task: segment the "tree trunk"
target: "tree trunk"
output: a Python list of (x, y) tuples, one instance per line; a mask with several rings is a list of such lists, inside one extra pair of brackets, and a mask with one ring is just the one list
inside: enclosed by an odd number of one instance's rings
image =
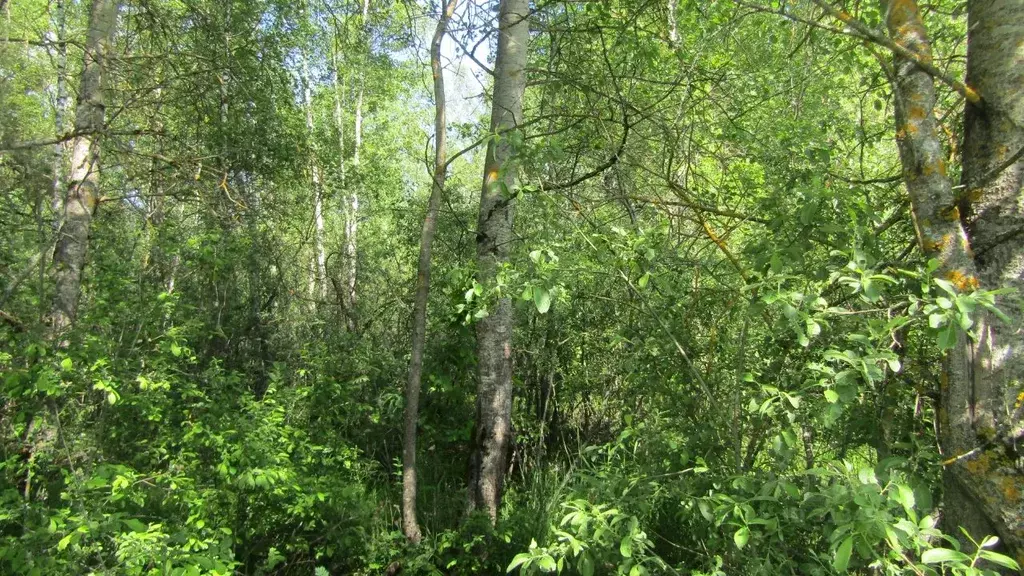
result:
[[(1024, 251), (1014, 237), (1024, 220), (1018, 203), (1023, 166), (1012, 158), (1024, 143), (1024, 137), (1010, 118), (1020, 117), (1022, 85), (1021, 59), (1016, 48), (1024, 38), (1024, 6), (1012, 0), (988, 0), (969, 4), (968, 84), (982, 94), (983, 106), (967, 106), (962, 176), (968, 196), (958, 202), (951, 189), (934, 115), (934, 79), (914, 62), (898, 56), (894, 58), (897, 140), (918, 239), (924, 254), (941, 262), (937, 273), (963, 291), (1011, 287), (1018, 298), (1024, 270)], [(1012, 326), (990, 321), (986, 314), (978, 313), (975, 318), (980, 342), (974, 343), (961, 333), (957, 344), (946, 357), (940, 393), (939, 438), (946, 466), (944, 474), (944, 523), (946, 531), (957, 536), (961, 525), (978, 538), (995, 532), (1018, 559), (1024, 552), (1024, 506), (1019, 495), (1024, 486), (1018, 467), (1015, 441), (1020, 437), (1019, 410), (1014, 404), (1024, 372), (1024, 344), (1018, 331), (1022, 314), (1012, 314)], [(887, 28), (894, 41), (930, 63), (931, 51), (917, 5), (911, 0), (890, 1), (886, 15)]]
[(338, 136), (339, 159), (338, 164), (340, 184), (341, 188), (344, 189), (346, 172), (345, 157), (345, 148), (344, 129), (342, 109), (342, 94), (344, 90), (341, 80), (341, 73), (338, 61), (338, 48), (336, 39), (332, 50), (332, 60), (333, 70), (332, 79), (334, 91), (334, 119)]
[[(56, 136), (60, 137), (65, 134), (69, 100), (67, 81), (66, 9), (65, 0), (56, 0), (54, 8), (54, 19), (56, 47), (56, 53), (55, 58), (57, 71), (54, 115)], [(52, 174), (53, 185), (51, 203), (54, 229), (59, 225), (59, 215), (63, 203), (65, 172), (65, 156), (66, 146), (64, 142), (54, 144)]]
[[(348, 330), (353, 332), (356, 328), (356, 317), (355, 310), (358, 298), (356, 286), (357, 272), (357, 243), (359, 198), (357, 190), (353, 188), (348, 197), (345, 213), (345, 254), (344, 299), (346, 310), (346, 321)], [(354, 138), (353, 163), (357, 176), (356, 181), (358, 185), (358, 176), (362, 138), (363, 102), (363, 81), (360, 77), (354, 114)]]
[[(961, 201), (980, 285), (986, 289), (1011, 289), (1009, 296), (1000, 299), (1000, 308), (1012, 319), (1008, 324), (983, 313), (977, 319), (978, 341), (958, 355), (964, 370), (950, 374), (943, 445), (950, 458), (976, 451), (971, 457), (959, 458), (946, 470), (945, 491), (966, 496), (964, 504), (946, 507), (947, 524), (970, 527), (972, 516), (981, 516), (1017, 559), (1024, 562), (1024, 474), (1020, 468), (1017, 444), (1024, 435), (1018, 396), (1024, 389), (1024, 334), (1020, 331), (1024, 317), (1019, 301), (1024, 287), (1024, 247), (1020, 235), (1024, 229), (1024, 208), (1020, 205), (1024, 164), (1019, 155), (1024, 146), (1024, 57), (1019, 50), (1024, 40), (1024, 5), (1018, 0), (975, 0), (968, 3), (967, 84), (982, 94), (983, 105), (966, 107), (962, 183), (967, 196)], [(952, 379), (962, 373), (969, 378)]]
[(439, 19), (431, 45), (431, 64), (434, 86), (435, 112), (435, 158), (432, 187), (422, 228), (413, 315), (412, 346), (407, 384), (404, 421), (403, 458), (403, 489), (402, 504), (403, 532), (410, 541), (418, 544), (422, 538), (416, 515), (417, 483), (416, 454), (418, 413), (426, 329), (426, 319), (430, 282), (431, 252), (446, 175), (446, 108), (444, 82), (441, 60), (441, 44), (447, 28), (447, 24), (455, 9), (458, 0), (447, 0)]
[(72, 325), (77, 315), (82, 275), (87, 253), (92, 218), (99, 200), (100, 168), (100, 142), (105, 120), (105, 105), (102, 85), (106, 61), (115, 30), (119, 3), (115, 0), (92, 0), (75, 121), (76, 136), (72, 142), (72, 153), (67, 195), (63, 203), (63, 217), (54, 254), (55, 292), (51, 313), (51, 334), (56, 336)]
[[(499, 271), (507, 263), (512, 236), (514, 192), (516, 169), (511, 160), (513, 154), (514, 128), (521, 122), (527, 54), (529, 4), (527, 0), (501, 0), (499, 12), (499, 37), (496, 58), (491, 124), (492, 137), (487, 148), (477, 231), (477, 278), (487, 291), (496, 290)], [(511, 301), (507, 294), (499, 294), (496, 300), (488, 303), (489, 315), (479, 321), (476, 328), (477, 338), (478, 383), (476, 405), (476, 421), (470, 461), (468, 506), (470, 510), (481, 509), (486, 511), (492, 522), (496, 522), (501, 500), (508, 448), (511, 442), (512, 366), (511, 342), (513, 325)]]
[[(315, 231), (314, 238), (315, 248), (311, 296), (314, 301), (314, 307), (317, 298), (323, 299), (326, 295), (326, 254), (324, 246), (324, 226), (322, 188), (320, 173), (315, 151), (311, 149), (310, 160), (311, 179), (314, 193), (314, 215)], [(308, 57), (303, 50), (302, 59), (302, 75), (306, 128), (311, 147), (315, 137), (312, 98), (312, 85), (309, 77), (308, 62)]]

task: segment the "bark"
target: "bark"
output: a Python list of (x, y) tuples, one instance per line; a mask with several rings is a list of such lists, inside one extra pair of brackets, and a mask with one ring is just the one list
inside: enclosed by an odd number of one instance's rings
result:
[[(513, 189), (517, 170), (512, 162), (514, 127), (521, 123), (527, 53), (529, 4), (527, 0), (502, 0), (499, 9), (499, 37), (496, 58), (491, 124), (491, 134), (502, 134), (488, 142), (477, 229), (477, 274), (479, 283), (489, 290), (495, 289), (499, 272), (507, 262), (512, 236), (514, 198)], [(505, 294), (499, 294), (495, 302), (488, 303), (489, 315), (478, 322), (476, 329), (478, 372), (475, 428), (469, 468), (469, 510), (485, 510), (493, 524), (498, 516), (511, 437), (512, 371), (511, 341), (513, 324), (511, 301)]]
[[(319, 167), (314, 150), (311, 154), (310, 162), (311, 178), (314, 195), (314, 218), (315, 228), (314, 241), (315, 245), (313, 287), (310, 294), (314, 301), (318, 298), (323, 299), (326, 295), (326, 254), (324, 243), (323, 193)], [(308, 138), (312, 144), (315, 136), (315, 129), (312, 102), (312, 86), (309, 76), (307, 55), (303, 52), (302, 59), (302, 78), (304, 93), (305, 118)]]
[[(358, 262), (358, 255), (357, 244), (359, 199), (358, 192), (353, 188), (347, 199), (347, 204), (345, 212), (345, 263), (344, 286), (345, 293), (343, 297), (346, 309), (346, 321), (348, 330), (353, 332), (356, 328), (356, 319), (355, 310), (358, 299), (356, 285)], [(354, 114), (354, 135), (353, 166), (358, 174), (362, 141), (363, 105), (363, 85), (360, 77)]]
[[(58, 137), (66, 133), (66, 122), (69, 106), (69, 98), (67, 84), (66, 8), (64, 0), (56, 0), (54, 8), (56, 51), (55, 58), (57, 71), (54, 115), (55, 125), (55, 133)], [(54, 229), (59, 225), (59, 219), (55, 216), (60, 213), (63, 201), (65, 177), (65, 157), (66, 147), (64, 141), (54, 144), (52, 172), (53, 186), (51, 201), (51, 207), (54, 218), (53, 223)]]
[(678, 0), (668, 0), (667, 5), (668, 17), (669, 39), (670, 44), (674, 46), (678, 41), (677, 12)]
[(63, 203), (63, 217), (54, 254), (55, 293), (51, 311), (51, 334), (57, 336), (72, 325), (77, 316), (82, 276), (87, 253), (92, 218), (99, 201), (100, 169), (100, 136), (105, 120), (105, 104), (102, 84), (105, 73), (105, 65), (116, 25), (119, 3), (115, 0), (92, 0), (75, 121), (75, 130), (79, 135), (72, 142), (71, 166), (67, 193)]
[[(894, 57), (897, 139), (915, 226), (923, 253), (941, 262), (937, 274), (954, 284), (962, 292), (1010, 287), (1018, 298), (1024, 270), (1024, 251), (1013, 238), (1024, 222), (1019, 203), (1022, 165), (1014, 159), (1024, 140), (1012, 118), (1021, 116), (1022, 70), (1017, 48), (1024, 39), (1024, 6), (1012, 0), (990, 0), (969, 3), (968, 85), (985, 100), (967, 107), (963, 153), (963, 178), (967, 198), (955, 199), (947, 173), (934, 112), (935, 97), (934, 80), (922, 64), (931, 63), (931, 51), (918, 8), (914, 0), (893, 0), (887, 5), (886, 22), (891, 38), (915, 57)], [(947, 532), (958, 535), (961, 525), (977, 538), (996, 533), (1019, 560), (1024, 552), (1024, 513), (1020, 493), (1024, 489), (1014, 442), (1019, 438), (1019, 406), (1015, 405), (1024, 366), (1021, 361), (1024, 350), (1018, 330), (1021, 318), (1019, 311), (1009, 326), (991, 321), (984, 313), (976, 316), (977, 344), (962, 335), (945, 360), (940, 391), (939, 438), (944, 458), (944, 526)]]
[(339, 158), (338, 164), (340, 184), (343, 189), (345, 185), (346, 170), (345, 159), (345, 150), (344, 127), (342, 109), (342, 94), (344, 89), (340, 79), (340, 71), (338, 63), (338, 50), (336, 44), (332, 50), (332, 58), (333, 70), (332, 79), (334, 91), (334, 119), (338, 136)]
[(429, 293), (431, 268), (431, 252), (446, 175), (446, 111), (445, 92), (441, 58), (441, 44), (447, 29), (447, 24), (455, 9), (458, 0), (447, 0), (439, 19), (431, 45), (431, 65), (434, 87), (435, 111), (435, 156), (432, 187), (422, 228), (414, 304), (411, 353), (405, 400), (403, 451), (403, 487), (402, 506), (403, 532), (410, 541), (418, 544), (422, 538), (416, 515), (417, 483), (416, 452), (418, 415), (426, 331), (426, 318)]
[[(969, 526), (980, 516), (1019, 560), (1024, 561), (1024, 479), (1017, 444), (1023, 435), (1020, 395), (1024, 390), (1024, 334), (1020, 333), (1024, 315), (1019, 302), (1024, 284), (1024, 248), (1020, 235), (1024, 228), (1024, 207), (1020, 204), (1024, 164), (1019, 156), (1024, 144), (1024, 56), (1019, 49), (1024, 41), (1024, 5), (1018, 0), (975, 0), (968, 3), (967, 83), (983, 97), (982, 106), (968, 106), (965, 113), (962, 183), (966, 194), (961, 203), (968, 227), (979, 284), (986, 289), (1011, 289), (1008, 296), (1000, 298), (999, 306), (1012, 320), (1007, 323), (983, 314), (977, 318), (978, 341), (958, 355), (968, 379), (953, 379), (958, 373), (950, 373), (942, 439), (947, 455), (958, 459), (947, 468), (945, 488), (968, 504), (947, 507), (947, 523)], [(959, 457), (977, 450), (972, 457)]]

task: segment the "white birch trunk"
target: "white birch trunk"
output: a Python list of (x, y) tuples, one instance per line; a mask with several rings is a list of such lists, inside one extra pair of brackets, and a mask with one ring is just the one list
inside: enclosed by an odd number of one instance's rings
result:
[(93, 0), (90, 11), (88, 32), (83, 59), (83, 66), (75, 119), (75, 131), (78, 135), (72, 142), (72, 152), (67, 195), (63, 203), (63, 215), (54, 256), (55, 280), (55, 293), (50, 317), (52, 333), (55, 337), (72, 325), (77, 316), (83, 271), (86, 259), (92, 218), (99, 201), (100, 169), (100, 143), (105, 121), (105, 102), (103, 88), (106, 62), (114, 34), (118, 12), (118, 2), (114, 0)]

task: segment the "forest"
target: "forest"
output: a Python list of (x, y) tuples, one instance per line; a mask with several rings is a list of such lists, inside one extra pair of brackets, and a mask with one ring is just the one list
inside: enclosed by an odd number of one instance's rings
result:
[(1020, 0), (0, 0), (0, 574), (35, 576), (643, 575), (982, 576), (1020, 573), (1024, 556), (1024, 16)]

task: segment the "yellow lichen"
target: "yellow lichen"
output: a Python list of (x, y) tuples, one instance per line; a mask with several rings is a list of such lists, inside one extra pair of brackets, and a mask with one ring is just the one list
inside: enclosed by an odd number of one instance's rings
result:
[(918, 121), (923, 120), (927, 115), (924, 106), (911, 106), (908, 110), (908, 120)]
[(984, 452), (977, 457), (967, 461), (966, 466), (967, 470), (973, 475), (982, 475), (988, 472), (991, 468), (991, 454), (988, 452)]
[(979, 287), (979, 283), (976, 277), (970, 274), (965, 274), (958, 270), (953, 270), (947, 273), (947, 278), (956, 288), (962, 292), (967, 292), (975, 290)]
[(1003, 495), (1007, 503), (1012, 504), (1016, 504), (1020, 499), (1020, 491), (1014, 479), (1009, 476), (1003, 476), (1000, 482)]

